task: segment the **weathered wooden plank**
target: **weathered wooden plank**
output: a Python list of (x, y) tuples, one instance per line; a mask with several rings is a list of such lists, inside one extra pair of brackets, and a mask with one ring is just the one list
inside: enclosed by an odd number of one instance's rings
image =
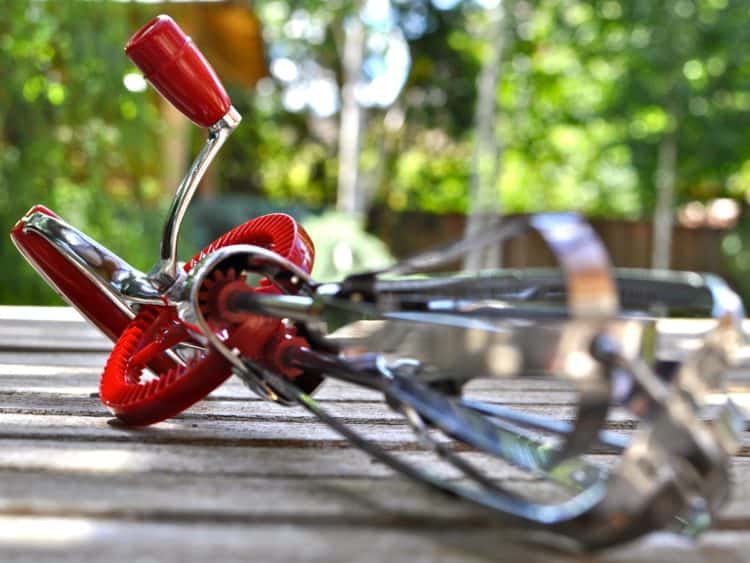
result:
[(434, 517), (453, 521), (471, 517), (477, 520), (487, 520), (487, 512), (402, 478), (386, 479), (341, 478), (295, 479), (225, 475), (219, 479), (211, 475), (168, 473), (151, 473), (146, 480), (141, 475), (116, 472), (108, 474), (82, 474), (27, 470), (20, 472), (0, 470), (0, 514), (68, 515), (176, 520), (211, 519), (229, 521), (258, 521), (272, 519), (278, 522), (314, 522), (317, 517), (350, 521), (357, 519), (363, 525), (398, 521), (405, 523), (413, 519)]
[(18, 516), (0, 517), (0, 555), (4, 561), (52, 561), (56, 562), (160, 560), (166, 563), (192, 561), (259, 561), (273, 563), (293, 561), (323, 563), (379, 563), (383, 561), (408, 561), (412, 563), (443, 563), (461, 561), (472, 563), (492, 561), (523, 561), (527, 563), (567, 563), (584, 560), (590, 563), (631, 563), (639, 561), (694, 563), (709, 561), (736, 563), (748, 560), (743, 555), (750, 550), (750, 539), (744, 532), (720, 531), (708, 533), (695, 543), (666, 534), (653, 534), (645, 540), (583, 558), (557, 550), (529, 546), (524, 535), (504, 526), (485, 527), (471, 526), (404, 527), (384, 526), (376, 529), (338, 524), (298, 525), (273, 522), (267, 523), (235, 524), (204, 522), (125, 521), (105, 518)]
[(7, 365), (46, 366), (60, 366), (81, 367), (86, 366), (101, 370), (107, 361), (108, 353), (104, 352), (81, 351), (73, 352), (62, 350), (55, 351), (43, 350), (24, 351), (0, 349), (0, 371), (10, 369), (3, 367)]
[[(21, 414), (98, 416), (111, 418), (111, 414), (96, 396), (85, 395), (81, 396), (73, 395), (60, 396), (56, 393), (0, 393), (0, 414), (8, 413)], [(205, 418), (242, 420), (249, 422), (256, 420), (302, 420), (315, 418), (308, 411), (299, 406), (287, 407), (267, 401), (257, 400), (206, 400), (198, 403), (176, 417), (180, 419), (192, 419), (201, 420)], [(351, 402), (322, 401), (331, 414), (338, 416), (367, 421), (402, 419), (401, 415), (387, 406), (384, 401), (366, 402), (349, 401)]]
[[(353, 446), (331, 449), (302, 448), (289, 446), (277, 447), (249, 447), (135, 443), (3, 439), (0, 454), (0, 470), (25, 471), (42, 471), (47, 473), (104, 474), (174, 474), (187, 475), (261, 477), (276, 479), (367, 478), (371, 479), (394, 476), (394, 471)], [(462, 457), (495, 479), (509, 479), (538, 483), (540, 478), (511, 466), (488, 455), (474, 452), (462, 452)], [(399, 458), (447, 477), (456, 478), (462, 476), (453, 467), (426, 451), (404, 451), (396, 453)], [(588, 455), (590, 461), (604, 467), (611, 467), (618, 461), (614, 455)], [(747, 467), (748, 462), (738, 459), (736, 463), (739, 471)]]
[[(176, 417), (180, 419), (201, 419), (205, 418), (242, 420), (249, 422), (256, 420), (300, 420), (304, 419), (313, 420), (314, 416), (300, 406), (285, 407), (278, 404), (260, 400), (231, 400), (213, 399), (199, 402)], [(70, 395), (62, 396), (56, 393), (14, 393), (2, 392), (0, 396), (0, 414), (5, 413), (49, 415), (111, 416), (98, 399), (87, 394), (82, 396)], [(353, 420), (399, 420), (403, 417), (382, 401), (341, 401), (321, 400), (320, 402), (332, 415)], [(575, 415), (575, 407), (563, 406), (547, 406), (530, 404), (518, 407), (525, 412), (550, 416), (564, 420), (572, 420)], [(614, 421), (630, 421), (633, 417), (620, 410), (614, 410), (609, 418)]]
[[(98, 382), (104, 365), (49, 365), (29, 363), (10, 363), (4, 364), (0, 361), (0, 378), (23, 378), (43, 377), (52, 380), (64, 378), (72, 383), (85, 382)], [(572, 386), (564, 381), (551, 379), (529, 378), (514, 378), (512, 379), (479, 379), (469, 382), (464, 388), (466, 394), (487, 392), (546, 393), (551, 394), (560, 393), (571, 395), (575, 392)], [(354, 385), (331, 378), (325, 381), (325, 387), (336, 393), (345, 392)], [(226, 381), (225, 385), (229, 384), (241, 388), (245, 387), (237, 377)]]
[(112, 344), (92, 325), (86, 321), (71, 307), (14, 307), (0, 306), (0, 349), (10, 349), (36, 351), (45, 350), (108, 351)]
[[(322, 449), (285, 446), (277, 447), (246, 447), (106, 442), (97, 443), (45, 440), (36, 441), (18, 440), (2, 440), (0, 454), (0, 499), (14, 495), (23, 489), (13, 485), (15, 479), (32, 479), (37, 484), (41, 478), (56, 480), (95, 477), (101, 481), (111, 479), (115, 488), (119, 479), (128, 476), (130, 486), (138, 490), (138, 483), (151, 483), (153, 476), (171, 475), (180, 478), (215, 479), (221, 482), (230, 477), (308, 482), (313, 489), (318, 481), (355, 478), (372, 480), (395, 476), (391, 469), (370, 459), (368, 455), (353, 448)], [(724, 520), (750, 521), (750, 482), (744, 478), (750, 471), (750, 459), (737, 457), (731, 465), (735, 484), (731, 503), (723, 513)], [(493, 478), (527, 483), (535, 490), (541, 486), (540, 479), (500, 462), (484, 454), (464, 453), (465, 458)], [(454, 469), (427, 452), (402, 452), (399, 457), (448, 478), (456, 478), (460, 476)], [(604, 467), (617, 465), (617, 457), (610, 455), (591, 455), (589, 460)], [(145, 480), (138, 481), (135, 475), (146, 475)]]
[(33, 342), (37, 338), (53, 338), (63, 336), (73, 339), (86, 339), (94, 341), (104, 341), (106, 337), (95, 327), (87, 323), (65, 320), (46, 321), (42, 322), (28, 319), (6, 319), (0, 321), (0, 336), (4, 338), (10, 336), (27, 339)]
[[(66, 372), (53, 375), (58, 371), (42, 370), (40, 375), (34, 366), (18, 371), (12, 370), (4, 371), (0, 365), (0, 393), (55, 393), (61, 396), (70, 395), (84, 397), (98, 392), (99, 376), (99, 369), (77, 371), (72, 368)], [(467, 394), (474, 398), (506, 404), (568, 405), (575, 404), (576, 394), (570, 391), (540, 390), (501, 390), (493, 389), (472, 390)], [(382, 393), (352, 385), (330, 380), (324, 383), (315, 393), (315, 397), (320, 400), (343, 401), (383, 401)], [(259, 399), (238, 378), (230, 378), (209, 395), (209, 400), (222, 400), (253, 401)]]
[[(181, 560), (212, 558), (267, 561), (381, 561), (386, 559), (420, 561), (486, 560), (569, 561), (581, 559), (529, 547), (501, 533), (482, 512), (394, 476), (390, 470), (356, 450), (301, 409), (289, 409), (256, 400), (237, 380), (231, 380), (210, 397), (177, 419), (143, 431), (112, 427), (94, 396), (105, 357), (106, 342), (67, 309), (51, 311), (52, 320), (44, 320), (45, 311), (28, 311), (43, 321), (21, 317), (22, 312), (0, 307), (0, 346), (16, 347), (0, 353), (0, 560), (82, 560), (150, 558)], [(626, 548), (611, 551), (587, 561), (698, 561), (708, 557), (721, 561), (741, 561), (750, 546), (750, 459), (740, 457), (734, 461), (735, 496), (718, 523), (725, 530), (708, 533), (696, 546), (675, 540), (673, 536), (653, 535)], [(380, 394), (329, 381), (317, 396), (328, 408), (364, 434), (420, 464), (428, 463), (429, 454), (417, 452), (413, 435), (383, 403)], [(570, 419), (575, 398), (563, 382), (531, 380), (483, 380), (476, 385), (478, 398), (523, 405), (529, 411)], [(547, 495), (547, 486), (504, 465), (489, 466), (485, 455), (467, 454), (473, 462), (514, 487)], [(51, 338), (68, 331), (59, 347), (33, 341)], [(614, 425), (629, 424), (629, 414), (613, 414)], [(614, 456), (591, 456), (605, 466), (614, 463)], [(433, 465), (440, 474), (456, 476), (442, 464)], [(93, 350), (70, 352), (70, 346)]]
[[(206, 475), (220, 479), (226, 476), (233, 476), (280, 479), (363, 478), (380, 478), (394, 475), (393, 471), (356, 448), (319, 449), (286, 447), (256, 447), (202, 446), (179, 444), (152, 444), (112, 442), (88, 442), (20, 439), (0, 441), (0, 471), (11, 470), (16, 472), (39, 471), (48, 474), (62, 473), (89, 474), (142, 474), (147, 476), (153, 474)], [(536, 480), (535, 477), (496, 461), (483, 454), (468, 453), (464, 456), (472, 463), (487, 469), (494, 478), (506, 478)], [(441, 463), (435, 463), (435, 455), (421, 452), (403, 452), (399, 457), (422, 466), (428, 465), (441, 475), (457, 477), (457, 471)], [(610, 456), (595, 456), (606, 464)]]
[(72, 322), (53, 322), (42, 324), (36, 322), (14, 321), (3, 321), (0, 325), (0, 349), (37, 351), (42, 350), (85, 351), (108, 351), (113, 344), (96, 329), (88, 325)]
[[(98, 377), (81, 377), (73, 375), (65, 379), (31, 375), (22, 377), (0, 375), (0, 393), (59, 394), (62, 402), (67, 395), (85, 397), (98, 392)], [(576, 396), (572, 393), (537, 391), (494, 391), (472, 391), (471, 398), (511, 405), (558, 405), (562, 406), (575, 404)], [(315, 394), (316, 399), (324, 401), (361, 401), (380, 402), (384, 399), (380, 393), (351, 385), (336, 384), (327, 381)], [(258, 397), (249, 390), (237, 379), (230, 379), (210, 394), (208, 400), (235, 401), (259, 401)]]
[[(283, 418), (260, 417), (249, 421), (237, 417), (185, 416), (168, 420), (146, 428), (128, 428), (107, 417), (51, 414), (43, 415), (16, 413), (5, 413), (0, 415), (0, 438), (103, 440), (134, 441), (147, 441), (153, 443), (174, 443), (182, 441), (193, 443), (233, 443), (258, 446), (267, 443), (291, 443), (309, 447), (325, 444), (331, 447), (338, 446), (340, 441), (338, 434), (316, 418), (304, 416)], [(342, 407), (340, 420), (350, 425), (369, 439), (386, 443), (393, 447), (411, 447), (416, 441), (407, 424), (400, 418), (349, 417)], [(615, 420), (608, 423), (608, 428), (620, 430), (626, 435), (635, 426), (630, 420)]]
[[(60, 354), (54, 357), (54, 361), (44, 362), (39, 358), (43, 356), (38, 353), (19, 355), (11, 355), (0, 352), (0, 377), (22, 377), (42, 376), (54, 379), (60, 377), (68, 379), (75, 376), (98, 378), (106, 362), (106, 355), (81, 354), (81, 364), (74, 363), (80, 354), (70, 353), (67, 358), (62, 358)], [(560, 378), (525, 377), (527, 378), (478, 378), (469, 382), (465, 387), (466, 392), (480, 391), (505, 391), (536, 392), (541, 391), (553, 393), (557, 392), (570, 393), (574, 391), (573, 384)], [(343, 390), (351, 385), (331, 379), (327, 383)]]
[[(45, 439), (107, 441), (129, 441), (133, 442), (241, 445), (295, 445), (301, 447), (340, 447), (346, 443), (339, 435), (322, 423), (305, 421), (256, 421), (251, 424), (241, 421), (172, 419), (147, 428), (134, 429), (108, 423), (108, 419), (101, 417), (5, 414), (0, 417), (0, 438), (25, 439)], [(359, 432), (373, 440), (395, 447), (412, 447), (416, 442), (411, 430), (404, 424), (385, 421), (376, 423), (352, 421)]]
[[(291, 523), (312, 523), (325, 519), (375, 526), (385, 523), (401, 523), (406, 525), (415, 520), (423, 522), (439, 520), (456, 523), (470, 519), (476, 522), (487, 522), (500, 516), (475, 505), (448, 496), (406, 478), (328, 477), (244, 476), (230, 473), (222, 476), (176, 472), (151, 472), (146, 475), (125, 472), (95, 473), (55, 472), (27, 469), (22, 472), (2, 469), (0, 473), (0, 514), (32, 514), (40, 516), (74, 515), (95, 517), (148, 518), (171, 520), (210, 519), (226, 521), (261, 521), (265, 519)], [(728, 529), (746, 528), (750, 514), (750, 494), (744, 485), (735, 492), (735, 499), (722, 513), (715, 526)], [(528, 494), (540, 501), (552, 501), (563, 498), (557, 488), (546, 482), (512, 478), (506, 475), (501, 477), (503, 485), (511, 490)], [(443, 468), (437, 473), (448, 473)]]
[[(201, 423), (206, 420), (243, 422), (250, 424), (256, 421), (295, 422), (317, 422), (317, 418), (301, 406), (284, 406), (266, 401), (204, 400), (176, 416), (176, 420)], [(3, 414), (78, 416), (112, 418), (109, 412), (95, 396), (61, 396), (55, 393), (0, 393), (0, 424)], [(353, 423), (404, 421), (403, 416), (389, 407), (385, 401), (343, 401), (323, 400), (319, 402), (332, 415), (342, 420)], [(551, 417), (557, 420), (574, 421), (577, 411), (571, 406), (525, 404), (514, 407), (519, 411)], [(627, 410), (615, 408), (608, 413), (609, 429), (634, 429), (639, 423)]]

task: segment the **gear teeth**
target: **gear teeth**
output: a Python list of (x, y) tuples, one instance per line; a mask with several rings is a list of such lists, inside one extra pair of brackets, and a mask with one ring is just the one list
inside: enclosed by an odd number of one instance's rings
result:
[(143, 384), (138, 384), (137, 389), (137, 390), (134, 396), (136, 401), (140, 401), (144, 399), (148, 394), (147, 392), (148, 390), (148, 386)]
[(270, 213), (250, 220), (236, 227), (215, 240), (193, 257), (186, 266), (189, 271), (200, 259), (221, 247), (237, 244), (253, 244), (273, 251), (285, 257), (291, 250), (298, 233), (301, 231), (292, 217), (282, 213)]
[(122, 398), (121, 400), (123, 405), (129, 405), (135, 402), (138, 391), (135, 387), (127, 387), (122, 394)]
[[(150, 332), (154, 324), (168, 321), (159, 317), (164, 311), (163, 307), (143, 306), (118, 341), (105, 367), (100, 386), (100, 397), (117, 416), (129, 423), (139, 425), (150, 424), (176, 414), (208, 393), (232, 373), (225, 360), (212, 351), (197, 355), (185, 366), (177, 366), (161, 357), (154, 359), (160, 377), (148, 383), (141, 383), (137, 380), (143, 368), (130, 367), (130, 359), (144, 344), (143, 340)], [(292, 252), (299, 229), (294, 219), (287, 215), (275, 213), (253, 219), (229, 231), (205, 247), (186, 264), (185, 271), (190, 271), (198, 261), (222, 247), (237, 244), (252, 244), (266, 248), (286, 257)], [(229, 268), (223, 271), (217, 269), (204, 279), (198, 294), (198, 306), (215, 329), (232, 328), (219, 326), (213, 317), (217, 292), (223, 284), (245, 278), (241, 269)], [(312, 255), (312, 244), (308, 241), (307, 247)]]
[(170, 369), (163, 377), (167, 384), (171, 384), (172, 383), (177, 379), (178, 373), (179, 373), (177, 369)]
[[(214, 312), (213, 308), (215, 305), (213, 297), (224, 285), (240, 280), (246, 280), (246, 274), (234, 267), (230, 267), (225, 269), (216, 269), (209, 274), (204, 280), (198, 293), (198, 305), (201, 312), (211, 324), (213, 318)], [(223, 328), (223, 323), (221, 323), (219, 328)]]
[(156, 385), (156, 390), (159, 391), (163, 389), (164, 389), (167, 384), (168, 383), (166, 378), (160, 377), (159, 378), (159, 379), (155, 381)]

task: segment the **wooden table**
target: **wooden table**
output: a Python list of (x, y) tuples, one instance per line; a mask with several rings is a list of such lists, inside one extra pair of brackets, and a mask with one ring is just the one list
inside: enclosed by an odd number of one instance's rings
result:
[[(229, 381), (206, 400), (178, 418), (144, 430), (130, 430), (114, 425), (96, 396), (98, 379), (109, 345), (68, 308), (0, 308), (0, 560), (48, 561), (233, 561), (409, 562), (460, 561), (677, 561), (750, 562), (750, 494), (747, 451), (735, 460), (736, 494), (714, 529), (695, 543), (662, 533), (595, 556), (571, 555), (531, 545), (480, 510), (403, 479), (367, 457), (299, 408), (286, 408), (256, 400), (239, 382)], [(420, 457), (410, 432), (374, 393), (328, 382), (318, 395), (323, 404), (362, 432), (418, 461)], [(538, 411), (567, 409), (571, 399), (569, 391), (534, 389), (518, 382), (497, 382), (494, 397)], [(542, 486), (531, 478), (510, 474), (506, 478), (521, 487)]]

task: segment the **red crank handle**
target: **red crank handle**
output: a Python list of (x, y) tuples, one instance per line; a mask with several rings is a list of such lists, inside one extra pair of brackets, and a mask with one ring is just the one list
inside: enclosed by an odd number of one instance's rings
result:
[(170, 16), (160, 14), (145, 25), (131, 37), (124, 50), (128, 56), (157, 90), (165, 98), (196, 124), (208, 128), (216, 123), (230, 110), (231, 102), (216, 73), (191, 39), (182, 30)]

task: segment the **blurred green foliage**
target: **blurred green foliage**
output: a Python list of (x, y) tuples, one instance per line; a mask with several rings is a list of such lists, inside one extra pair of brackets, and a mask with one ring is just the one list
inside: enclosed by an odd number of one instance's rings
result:
[[(721, 0), (589, 0), (504, 0), (505, 49), (501, 63), (496, 130), (503, 153), (499, 187), (506, 212), (576, 209), (595, 216), (646, 217), (653, 211), (658, 147), (665, 134), (675, 133), (678, 140), (677, 201), (727, 196), (743, 199), (750, 190), (750, 61), (741, 47), (750, 39), (746, 3)], [(160, 136), (163, 132), (155, 93), (126, 90), (122, 79), (134, 71), (121, 49), (132, 32), (162, 7), (134, 3), (13, 1), (4, 3), (0, 17), (0, 217), (7, 230), (33, 203), (41, 202), (143, 269), (155, 258), (166, 190), (160, 185)], [(492, 46), (482, 41), (487, 9), (473, 1), (393, 0), (391, 10), (409, 41), (412, 63), (407, 85), (391, 108), (368, 109), (361, 157), (362, 183), (374, 202), (396, 210), (467, 211), (477, 74)], [(245, 119), (217, 162), (222, 194), (252, 194), (318, 209), (335, 202), (338, 115), (322, 118), (305, 112), (291, 113), (283, 105), (283, 84), (269, 76), (253, 92), (230, 87), (230, 95)], [(270, 58), (282, 52), (300, 62), (313, 61), (341, 81), (341, 34), (348, 18), (358, 15), (353, 2), (262, 0), (251, 3), (262, 23)], [(3, 269), (0, 302), (58, 302), (5, 239), (0, 245)], [(750, 256), (744, 237), (733, 237), (725, 247), (735, 256)], [(323, 33), (302, 35), (290, 20), (311, 22)], [(194, 149), (203, 139), (194, 133)]]
[[(504, 153), (499, 183), (503, 208), (510, 213), (547, 209), (576, 209), (588, 214), (636, 218), (647, 216), (654, 207), (658, 144), (667, 132), (678, 132), (678, 200), (743, 197), (750, 187), (750, 139), (746, 133), (749, 122), (750, 62), (738, 46), (750, 40), (750, 28), (743, 24), (748, 11), (744, 3), (721, 0), (681, 0), (674, 2), (599, 0), (505, 0), (505, 52), (502, 63), (496, 129)], [(439, 2), (407, 0), (391, 3), (401, 26), (421, 17), (421, 32), (409, 35), (412, 66), (407, 86), (392, 108), (368, 110), (366, 138), (361, 157), (365, 188), (374, 192), (374, 201), (396, 209), (421, 209), (438, 212), (467, 211), (477, 72), (492, 46), (482, 39), (487, 10), (471, 1)], [(315, 117), (284, 113), (279, 83), (269, 83), (251, 104), (256, 127), (247, 127), (245, 147), (255, 146), (257, 184), (265, 193), (317, 203), (332, 201), (335, 180), (335, 140), (319, 132), (336, 126)], [(352, 11), (351, 3), (265, 1), (254, 3), (273, 45), (297, 62), (312, 60), (339, 72), (340, 28)], [(306, 39), (287, 21), (295, 16), (318, 22), (326, 31), (323, 38)]]
[[(132, 69), (121, 48), (133, 28), (131, 17), (140, 18), (136, 7), (88, 2), (32, 2), (17, 1), (4, 3), (0, 15), (0, 76), (4, 77), (0, 95), (0, 222), (7, 230), (31, 206), (39, 201), (62, 215), (65, 219), (144, 268), (146, 255), (155, 256), (159, 230), (149, 218), (156, 215), (148, 209), (162, 205), (157, 178), (159, 162), (155, 132), (160, 127), (154, 98), (130, 92), (123, 87), (123, 76)], [(0, 260), (3, 265), (0, 303), (60, 303), (32, 269), (25, 264), (6, 236), (0, 246)]]
[(315, 262), (312, 274), (315, 279), (325, 281), (337, 281), (350, 274), (370, 269), (383, 268), (392, 264), (394, 260), (385, 244), (373, 235), (364, 232), (356, 219), (340, 213), (330, 211), (321, 215), (309, 217), (302, 224), (315, 243)]

